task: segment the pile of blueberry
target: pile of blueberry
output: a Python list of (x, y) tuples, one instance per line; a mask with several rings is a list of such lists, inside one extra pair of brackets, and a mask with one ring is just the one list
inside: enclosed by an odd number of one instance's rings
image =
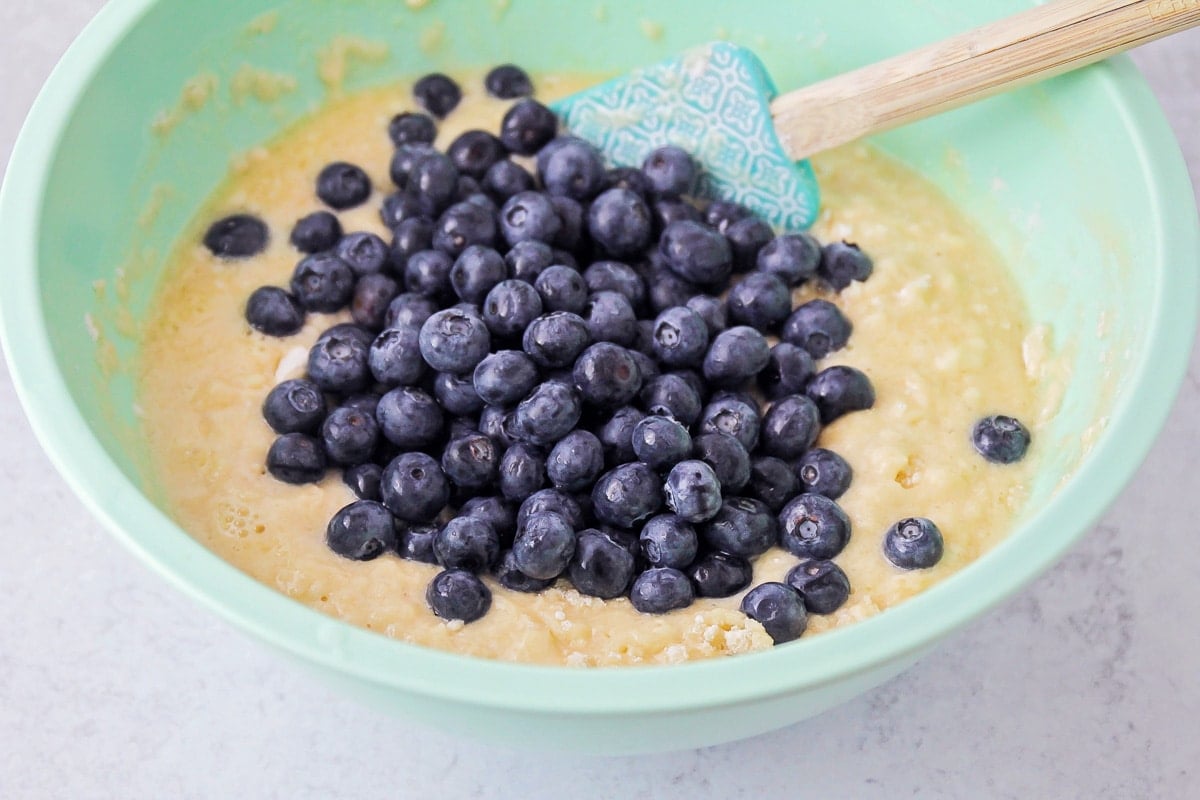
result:
[[(870, 276), (873, 262), (852, 243), (821, 244), (805, 233), (779, 235), (741, 206), (717, 201), (702, 207), (686, 195), (698, 176), (691, 156), (674, 146), (650, 152), (640, 168), (607, 168), (592, 145), (559, 132), (555, 114), (530, 97), (533, 84), (519, 68), (505, 65), (489, 73), (485, 85), (492, 95), (513, 100), (498, 133), (468, 130), (441, 152), (433, 147), (438, 122), (462, 97), (458, 85), (444, 75), (425, 76), (413, 89), (426, 113), (400, 113), (391, 122), (393, 190), (380, 209), (393, 239), (342, 230), (335, 213), (321, 209), (296, 222), (289, 240), (302, 253), (288, 288), (262, 286), (247, 300), (246, 318), (257, 331), (283, 337), (299, 331), (308, 313), (350, 310), (354, 321), (326, 329), (309, 352), (306, 377), (274, 386), (262, 406), (265, 419), (279, 435), (266, 457), (270, 474), (292, 484), (318, 481), (334, 466), (360, 499), (337, 512), (326, 529), (329, 547), (349, 559), (372, 559), (388, 551), (444, 567), (427, 588), (428, 604), (439, 617), (471, 622), (488, 612), (492, 594), (478, 576), (489, 572), (510, 591), (538, 592), (564, 577), (582, 594), (604, 598), (626, 595), (640, 612), (661, 613), (686, 607), (697, 597), (730, 597), (751, 584), (752, 560), (778, 544), (802, 560), (783, 583), (763, 583), (746, 594), (741, 608), (781, 643), (800, 636), (810, 613), (831, 613), (851, 591), (846, 574), (832, 561), (849, 542), (851, 523), (836, 501), (850, 485), (853, 470), (838, 454), (816, 446), (822, 427), (875, 403), (868, 376), (848, 365), (817, 369), (816, 362), (847, 344), (852, 325), (835, 304), (818, 298), (793, 308), (792, 289), (815, 280), (837, 292)], [(942, 535), (929, 519), (903, 519), (884, 535), (884, 554), (901, 569), (927, 568), (942, 555)], [(365, 203), (373, 193), (369, 178), (358, 166), (334, 162), (320, 172), (315, 193), (333, 212)], [(266, 245), (266, 226), (240, 214), (214, 223), (204, 241), (215, 254), (230, 258), (252, 255)]]

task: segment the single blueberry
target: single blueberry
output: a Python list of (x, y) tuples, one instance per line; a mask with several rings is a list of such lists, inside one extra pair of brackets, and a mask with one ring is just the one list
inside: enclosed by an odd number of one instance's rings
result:
[(809, 560), (801, 563), (788, 572), (785, 580), (787, 584), (799, 592), (809, 613), (826, 614), (832, 613), (842, 606), (848, 598), (851, 590), (848, 578), (843, 570), (832, 561), (822, 560)]
[(758, 384), (764, 395), (772, 401), (785, 396), (803, 393), (809, 381), (815, 373), (814, 361), (807, 351), (787, 342), (781, 342), (772, 347), (767, 366), (758, 374)]
[(555, 263), (555, 256), (553, 248), (548, 243), (532, 240), (526, 240), (513, 245), (505, 256), (506, 264), (513, 279), (520, 280), (532, 284), (544, 270)]
[(574, 430), (567, 434), (552, 447), (546, 462), (546, 472), (555, 487), (567, 492), (578, 492), (589, 488), (604, 469), (605, 464), (602, 444), (594, 434), (586, 430)]
[(547, 312), (564, 311), (580, 314), (587, 304), (588, 290), (581, 274), (574, 268), (561, 265), (555, 265), (547, 268), (539, 274), (534, 284), (539, 295), (543, 309)]
[(670, 269), (686, 280), (698, 284), (716, 284), (728, 278), (732, 268), (732, 253), (728, 240), (714, 230), (699, 223), (688, 221), (677, 221), (666, 227), (660, 239), (660, 251)]
[(803, 455), (815, 442), (821, 430), (820, 414), (815, 403), (804, 395), (789, 395), (773, 402), (763, 418), (761, 434), (761, 448), (764, 454), (784, 459), (796, 459)]
[(639, 462), (634, 462), (621, 465), (606, 473), (598, 479), (592, 492), (593, 512), (598, 520), (604, 523), (627, 529), (657, 512), (663, 505), (663, 495), (661, 481), (651, 468)]
[(489, 292), (482, 305), (482, 312), (484, 321), (492, 335), (503, 339), (521, 335), (531, 322), (543, 313), (543, 305), (541, 296), (533, 286), (523, 280), (509, 279), (500, 282)]
[(693, 454), (695, 458), (704, 462), (711, 466), (724, 493), (729, 494), (740, 492), (748, 483), (750, 478), (750, 457), (738, 439), (723, 433), (709, 433), (694, 437)]
[(583, 528), (585, 519), (585, 514), (576, 498), (572, 495), (558, 489), (548, 488), (536, 492), (524, 500), (519, 507), (517, 515), (517, 523), (518, 529), (523, 528), (531, 516), (545, 512), (553, 512), (561, 515), (569, 523), (573, 530), (579, 530)]
[(302, 252), (311, 254), (333, 248), (342, 236), (342, 230), (338, 217), (327, 211), (317, 211), (299, 219), (293, 227), (290, 236), (290, 243)]
[(511, 64), (504, 64), (493, 68), (485, 76), (484, 85), (488, 94), (499, 99), (513, 99), (533, 95), (533, 84), (528, 74), (518, 66)]
[(692, 441), (687, 428), (670, 417), (662, 416), (648, 416), (637, 424), (633, 432), (632, 444), (635, 453), (640, 461), (657, 470), (666, 470), (691, 455)]
[(695, 523), (707, 521), (717, 514), (722, 504), (721, 485), (716, 473), (707, 462), (699, 460), (686, 460), (678, 463), (669, 472), (664, 485), (665, 501), (667, 506), (677, 517), (686, 522)]
[(866, 281), (873, 272), (873, 261), (855, 244), (841, 241), (827, 244), (822, 250), (818, 274), (837, 291), (843, 290), (853, 281)]
[(516, 532), (517, 528), (515, 507), (500, 496), (475, 496), (463, 503), (459, 510), (459, 516), (473, 516), (482, 519), (488, 523), (498, 535), (502, 546), (506, 546), (511, 543)]
[(942, 533), (936, 524), (925, 518), (907, 518), (899, 521), (889, 528), (884, 537), (883, 544), (884, 554), (891, 563), (900, 568), (907, 570), (932, 568), (941, 560), (944, 552), (944, 543)]
[(745, 589), (751, 582), (753, 575), (753, 568), (748, 560), (739, 556), (718, 552), (714, 552), (701, 557), (689, 568), (688, 573), (695, 585), (697, 595), (701, 597), (718, 598), (731, 596)]
[(687, 367), (701, 365), (709, 346), (708, 329), (702, 317), (695, 311), (685, 306), (677, 306), (666, 309), (659, 314), (654, 322), (653, 335), (654, 354), (664, 365)]
[(393, 237), (388, 249), (388, 260), (394, 273), (398, 275), (406, 275), (408, 262), (414, 255), (432, 249), (433, 222), (423, 216), (404, 219), (393, 230)]
[(539, 385), (523, 400), (517, 405), (514, 415), (515, 432), (520, 440), (543, 447), (552, 445), (573, 430), (579, 421), (581, 414), (581, 404), (577, 392), (567, 383), (555, 380), (549, 380)]
[(589, 292), (614, 291), (624, 295), (634, 310), (642, 309), (646, 300), (646, 286), (640, 276), (629, 265), (616, 261), (605, 260), (594, 262), (583, 271), (584, 280)]
[(735, 396), (725, 396), (719, 398), (715, 398), (702, 410), (699, 422), (699, 434), (724, 433), (732, 436), (738, 440), (749, 453), (758, 446), (761, 422), (759, 409), (752, 399), (745, 399)]
[(500, 140), (511, 152), (527, 156), (534, 155), (554, 137), (558, 128), (558, 119), (551, 110), (532, 98), (521, 100), (512, 105), (503, 117), (500, 128)]
[(385, 327), (410, 327), (419, 331), (423, 325), (438, 309), (437, 303), (427, 297), (411, 292), (399, 294), (390, 304), (384, 318)]
[(581, 594), (609, 599), (623, 595), (633, 576), (636, 558), (626, 549), (599, 531), (588, 530), (580, 533), (577, 538), (575, 551), (568, 569), (568, 576), (571, 582)]
[(347, 264), (358, 277), (381, 272), (387, 263), (389, 255), (388, 245), (374, 233), (360, 231), (347, 234), (340, 239), (334, 248), (335, 255)]
[(375, 338), (369, 350), (368, 363), (372, 374), (377, 382), (389, 386), (414, 385), (420, 380), (425, 370), (425, 363), (421, 356), (419, 344), (419, 332), (411, 327), (387, 328)]
[(633, 344), (637, 336), (637, 316), (632, 306), (623, 294), (612, 291), (602, 291), (591, 295), (581, 313), (586, 322), (591, 339), (596, 342), (610, 342), (625, 346)]
[(700, 535), (712, 549), (749, 558), (753, 558), (765, 552), (777, 543), (779, 536), (778, 521), (767, 506), (759, 500), (747, 497), (728, 497), (711, 519), (700, 525)]
[(451, 440), (442, 451), (441, 464), (443, 472), (454, 485), (463, 489), (476, 490), (485, 488), (491, 485), (497, 477), (500, 455), (491, 439), (480, 433)]
[(440, 618), (448, 620), (460, 620), (465, 623), (470, 623), (486, 615), (491, 606), (492, 598), (491, 592), (483, 582), (469, 570), (449, 569), (439, 573), (430, 583), (426, 592), (426, 601), (432, 611)]
[(535, 187), (535, 181), (532, 175), (522, 166), (508, 159), (502, 159), (492, 164), (484, 175), (480, 187), (497, 202), (503, 202), (515, 195), (525, 191), (532, 191)]
[(636, 460), (636, 455), (632, 446), (632, 436), (634, 428), (645, 416), (640, 410), (627, 406), (617, 410), (600, 428), (597, 434), (603, 447), (606, 466), (610, 468)]
[(730, 244), (733, 256), (733, 269), (737, 272), (748, 272), (755, 268), (759, 252), (774, 239), (774, 233), (769, 224), (759, 218), (751, 216), (732, 223), (723, 231)]
[(368, 365), (369, 341), (348, 332), (340, 332), (321, 336), (310, 350), (307, 363), (308, 378), (324, 391), (348, 394), (363, 390), (370, 384), (372, 376)]
[(413, 95), (417, 103), (436, 118), (441, 119), (445, 117), (456, 108), (462, 98), (461, 89), (453, 79), (441, 73), (431, 73), (422, 77), (414, 84)]
[(382, 469), (378, 464), (369, 462), (352, 465), (344, 469), (342, 475), (343, 483), (351, 489), (358, 499), (380, 501), (380, 488)]
[(398, 147), (405, 144), (414, 143), (423, 143), (430, 144), (435, 140), (437, 132), (436, 124), (429, 115), (418, 112), (403, 112), (394, 116), (389, 123), (388, 132), (390, 138), (394, 145)]
[(488, 522), (477, 516), (455, 516), (445, 524), (434, 537), (433, 550), (439, 564), (449, 569), (460, 569), (475, 573), (487, 570), (498, 560), (500, 549), (499, 536)]
[(384, 436), (394, 444), (402, 448), (418, 448), (427, 446), (437, 441), (444, 427), (444, 416), (436, 400), (423, 390), (415, 387), (403, 386), (389, 391), (381, 397), (376, 412), (376, 419)]
[(703, 365), (704, 377), (712, 384), (719, 387), (736, 387), (754, 377), (766, 367), (770, 359), (770, 346), (760, 332), (748, 326), (736, 326), (728, 329), (717, 336), (713, 341), (705, 357)]
[(270, 474), (278, 480), (292, 484), (318, 482), (324, 477), (327, 463), (324, 451), (319, 441), (310, 435), (302, 433), (287, 433), (277, 438), (272, 444), (267, 455), (267, 467)]
[(763, 456), (752, 459), (750, 481), (746, 489), (748, 495), (762, 501), (773, 513), (777, 513), (799, 492), (799, 483), (792, 467), (782, 460), (768, 456)]
[[(417, 162), (426, 156), (439, 155), (439, 151), (430, 143), (409, 143), (397, 147), (389, 164), (389, 174), (395, 184), (402, 189), (408, 188), (410, 175)], [(403, 202), (397, 200), (392, 203), (397, 206), (385, 214), (385, 225), (389, 218), (399, 221), (404, 218), (426, 214), (426, 210), (417, 192), (406, 192), (399, 196), (404, 198)], [(395, 227), (393, 222), (389, 227)]]
[(823, 448), (812, 448), (806, 452), (796, 465), (795, 473), (803, 491), (823, 495), (833, 500), (838, 499), (850, 486), (853, 475), (852, 468), (841, 456), (834, 452)]
[(695, 592), (689, 577), (678, 569), (667, 567), (653, 567), (644, 571), (634, 580), (630, 592), (631, 603), (638, 612), (649, 614), (660, 614), (690, 606), (695, 599)]
[(846, 413), (872, 408), (875, 401), (875, 392), (870, 380), (863, 372), (852, 367), (837, 365), (825, 369), (815, 375), (806, 386), (806, 394), (816, 405), (819, 410), (822, 424), (827, 425)]
[(372, 330), (382, 330), (391, 301), (399, 294), (399, 284), (389, 276), (381, 273), (371, 273), (358, 278), (350, 304), (352, 318), (358, 324)]
[(605, 172), (601, 156), (594, 146), (577, 138), (563, 137), (552, 141), (538, 153), (537, 163), (539, 176), (549, 194), (566, 196), (579, 201), (591, 199), (604, 184)]
[(307, 256), (298, 262), (291, 279), (291, 292), (305, 310), (319, 312), (335, 312), (346, 306), (353, 294), (355, 283), (355, 276), (349, 265), (332, 253), (325, 252)]
[(627, 189), (612, 188), (600, 194), (591, 204), (587, 216), (587, 226), (592, 239), (604, 251), (617, 258), (638, 254), (650, 244), (653, 231), (650, 210), (640, 195)]
[(783, 547), (798, 557), (826, 560), (837, 556), (845, 547), (851, 535), (851, 524), (847, 514), (832, 500), (819, 494), (800, 494), (788, 503), (779, 514), (780, 542)]
[(500, 210), (499, 217), (500, 232), (510, 247), (525, 241), (537, 241), (551, 244), (562, 228), (562, 221), (549, 196), (541, 192), (533, 191), (522, 191), (508, 198)]
[(453, 202), (458, 187), (459, 171), (449, 156), (435, 152), (420, 157), (412, 166), (407, 179), (407, 191), (417, 196), (425, 213), (431, 216), (435, 215), (446, 209)]
[(523, 443), (517, 443), (508, 448), (504, 453), (499, 466), (499, 487), (504, 497), (512, 501), (523, 501), (546, 486), (545, 459), (540, 449)]
[(326, 542), (330, 549), (342, 557), (355, 560), (371, 560), (389, 550), (394, 550), (397, 545), (396, 523), (391, 513), (380, 503), (368, 500), (358, 500), (337, 511), (328, 524), (326, 532)]
[(379, 438), (379, 430), (375, 418), (371, 415), (355, 408), (339, 407), (327, 416), (321, 428), (322, 442), (329, 461), (335, 464), (346, 466), (365, 463), (370, 460)]
[(405, 220), (424, 216), (422, 205), (416, 197), (405, 192), (401, 191), (387, 195), (382, 202), (379, 213), (381, 222), (389, 229), (393, 230)]
[(728, 317), (724, 301), (716, 297), (701, 294), (690, 297), (685, 306), (699, 315), (704, 322), (707, 330), (709, 341), (728, 328)]
[(470, 202), (459, 202), (451, 206), (440, 216), (434, 227), (432, 242), (432, 246), (455, 258), (471, 245), (493, 246), (497, 233), (494, 213), (476, 203)]
[(430, 564), (437, 564), (437, 558), (433, 549), (433, 542), (441, 527), (431, 524), (402, 526), (398, 539), (397, 552), (400, 557), (409, 560)]
[(265, 249), (269, 238), (267, 225), (260, 219), (248, 214), (235, 214), (216, 221), (208, 228), (203, 238), (203, 244), (213, 255), (223, 259), (233, 259), (244, 258), (256, 255)]
[(1024, 456), (1031, 442), (1030, 431), (1018, 420), (1010, 416), (994, 415), (979, 420), (974, 427), (972, 433), (972, 442), (977, 452), (991, 463), (1008, 464), (1021, 460)]
[(419, 341), (421, 353), (426, 362), (436, 370), (464, 374), (471, 372), (490, 350), (490, 336), (483, 320), (460, 309), (453, 308), (440, 311), (427, 318), (420, 330)]
[(458, 172), (476, 179), (482, 179), (491, 166), (507, 156), (507, 149), (500, 139), (485, 130), (468, 130), (458, 136), (447, 148), (446, 154)]
[(643, 163), (642, 170), (648, 180), (653, 193), (664, 198), (676, 198), (691, 191), (697, 176), (697, 168), (690, 154), (679, 147), (669, 145), (658, 148), (649, 154)]
[(819, 243), (812, 237), (806, 234), (787, 234), (775, 238), (762, 247), (757, 254), (756, 265), (759, 270), (774, 274), (790, 287), (797, 286), (810, 278), (816, 273), (821, 257), (821, 249)]
[(493, 572), (498, 582), (507, 589), (525, 593), (540, 593), (554, 584), (554, 579), (542, 580), (530, 578), (518, 568), (512, 549), (503, 552), (500, 559)]
[(640, 532), (639, 539), (640, 552), (647, 563), (654, 567), (669, 567), (683, 570), (695, 560), (698, 550), (698, 538), (695, 528), (686, 521), (674, 514), (660, 514), (647, 521)]
[(382, 502), (395, 517), (408, 522), (425, 523), (432, 521), (445, 506), (449, 498), (449, 484), (437, 461), (428, 455), (420, 452), (408, 452), (397, 457), (386, 466), (382, 474), (381, 485)]
[(458, 256), (450, 272), (450, 282), (454, 291), (461, 300), (471, 303), (481, 304), (493, 288), (507, 277), (507, 268), (502, 256), (494, 249), (479, 245), (470, 245)]
[(567, 569), (575, 552), (576, 534), (568, 521), (560, 514), (553, 512), (540, 512), (529, 516), (515, 538), (512, 549), (515, 562), (519, 570), (531, 579), (548, 580), (556, 578)]
[(575, 361), (572, 375), (574, 384), (585, 402), (600, 409), (612, 409), (625, 405), (636, 397), (642, 383), (640, 370), (632, 354), (621, 346), (608, 342), (602, 342), (589, 346)]
[(698, 420), (702, 407), (701, 397), (690, 383), (678, 373), (667, 373), (655, 377), (644, 383), (640, 396), (642, 406), (648, 413), (668, 416), (689, 427)]
[(531, 392), (538, 380), (538, 371), (536, 365), (523, 351), (505, 350), (489, 354), (476, 367), (473, 373), (473, 380), (475, 391), (486, 404), (510, 408)]
[(367, 200), (371, 193), (371, 181), (365, 172), (357, 166), (343, 162), (335, 162), (323, 167), (318, 176), (316, 186), (316, 195), (325, 203), (336, 210), (344, 210), (361, 204)]
[(822, 299), (813, 299), (796, 308), (785, 321), (780, 335), (782, 340), (804, 349), (815, 359), (820, 359), (845, 346), (852, 332), (852, 324), (835, 304)]
[(279, 337), (290, 336), (302, 328), (305, 321), (305, 310), (294, 296), (282, 288), (271, 286), (264, 286), (255, 290), (248, 298), (245, 309), (245, 317), (252, 328), (267, 335)]
[(576, 314), (564, 311), (559, 311), (539, 316), (526, 328), (522, 341), (523, 349), (541, 367), (555, 369), (570, 366), (591, 342), (586, 322)]
[(792, 308), (790, 291), (783, 281), (774, 274), (766, 272), (751, 272), (729, 291), (726, 303), (729, 320), (735, 324), (747, 325), (763, 332), (773, 331), (788, 318)]
[(743, 599), (740, 607), (742, 612), (762, 625), (775, 644), (782, 644), (799, 638), (804, 632), (807, 626), (807, 614), (804, 602), (800, 594), (789, 585), (777, 582), (767, 582), (753, 588)]
[(406, 291), (432, 298), (445, 299), (454, 294), (450, 278), (450, 273), (455, 261), (439, 250), (422, 250), (409, 255), (405, 260), (404, 273)]
[(705, 210), (704, 223), (723, 235), (727, 232), (730, 226), (739, 221), (751, 217), (751, 212), (745, 207), (734, 202), (722, 201), (713, 201)]

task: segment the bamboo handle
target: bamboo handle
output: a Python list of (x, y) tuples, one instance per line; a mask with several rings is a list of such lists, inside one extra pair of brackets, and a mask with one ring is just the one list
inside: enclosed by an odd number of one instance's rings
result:
[(942, 41), (782, 95), (772, 102), (771, 109), (777, 133), (786, 152), (797, 160), (841, 144), (947, 110), (1007, 89), (1080, 67), (1157, 38), (1200, 24), (1200, 0), (1057, 0)]

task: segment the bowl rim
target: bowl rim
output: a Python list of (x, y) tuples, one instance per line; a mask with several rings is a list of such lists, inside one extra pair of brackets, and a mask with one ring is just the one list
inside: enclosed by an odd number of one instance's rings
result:
[(6, 242), (8, 287), (0, 296), (0, 336), (16, 390), (37, 438), (62, 476), (93, 514), (142, 561), (194, 599), (268, 643), (319, 666), (380, 687), (454, 703), (548, 715), (609, 716), (688, 711), (785, 696), (840, 681), (916, 653), (995, 606), (1043, 572), (1090, 528), (1136, 471), (1164, 425), (1188, 366), (1200, 300), (1200, 234), (1193, 192), (1179, 147), (1152, 93), (1129, 59), (1122, 56), (1087, 68), (1082, 79), (1100, 86), (1125, 126), (1152, 200), (1150, 217), (1157, 226), (1153, 259), (1162, 275), (1144, 351), (1155, 355), (1138, 363), (1126, 391), (1111, 410), (1109, 424), (1073, 478), (1037, 513), (981, 558), (926, 591), (870, 619), (782, 648), (671, 666), (568, 668), (480, 659), (397, 641), (327, 616), (260, 584), (205, 548), (150, 502), (107, 454), (75, 406), (53, 356), (38, 289), (38, 241), (46, 179), (77, 101), (108, 54), (159, 0), (111, 0), (64, 54), (36, 99), (15, 144), (0, 197), (0, 237)]

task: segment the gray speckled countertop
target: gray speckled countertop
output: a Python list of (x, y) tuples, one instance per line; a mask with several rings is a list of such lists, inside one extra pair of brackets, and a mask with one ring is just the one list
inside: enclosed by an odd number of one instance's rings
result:
[[(1164, 433), (1132, 483), (1094, 531), (1051, 572), (889, 684), (804, 724), (735, 745), (643, 758), (520, 757), (421, 729), (363, 707), (315, 682), (186, 599), (134, 561), (86, 512), (43, 457), (17, 404), (6, 370), (0, 372), (0, 544), (0, 588), (9, 609), (0, 622), (0, 797), (549, 797), (613, 796), (671, 798), (785, 796), (864, 798), (1179, 798), (1200, 796), (1200, 640), (1194, 629), (1200, 610), (1200, 546), (1195, 535), (1200, 502), (1194, 477), (1200, 469), (1200, 356), (1194, 355), (1187, 380)], [(102, 0), (4, 0), (0, 5), (0, 161), (5, 164), (20, 122), (55, 61)], [(1195, 186), (1200, 180), (1200, 30), (1143, 48), (1135, 55), (1184, 145)]]

